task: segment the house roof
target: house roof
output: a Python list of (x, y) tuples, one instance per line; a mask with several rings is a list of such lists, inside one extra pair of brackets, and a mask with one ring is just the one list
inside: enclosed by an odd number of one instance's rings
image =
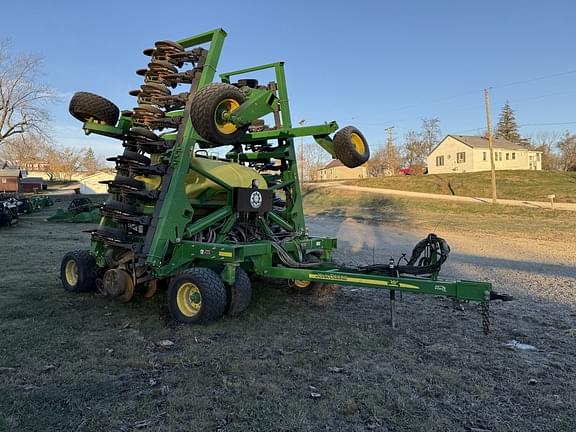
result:
[[(486, 137), (480, 136), (447, 135), (473, 148), (489, 148), (489, 141)], [(493, 138), (493, 148), (516, 150), (528, 150), (527, 148), (502, 138)]]
[(337, 159), (334, 159), (321, 169), (327, 169), (341, 166), (345, 166), (344, 165), (341, 161)]
[(7, 168), (5, 169), (0, 169), (0, 177), (21, 177), (21, 169)]
[(46, 182), (40, 177), (25, 177), (20, 180), (20, 183), (40, 183), (44, 184)]

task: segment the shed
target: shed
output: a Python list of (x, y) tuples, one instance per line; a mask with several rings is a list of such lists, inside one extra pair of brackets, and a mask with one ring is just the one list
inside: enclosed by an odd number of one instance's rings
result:
[(20, 179), (20, 183), (19, 192), (26, 193), (30, 193), (34, 192), (47, 190), (47, 183), (40, 177), (25, 177)]
[(15, 168), (5, 168), (0, 170), (0, 193), (15, 193), (19, 191), (19, 181), (22, 177), (22, 170)]

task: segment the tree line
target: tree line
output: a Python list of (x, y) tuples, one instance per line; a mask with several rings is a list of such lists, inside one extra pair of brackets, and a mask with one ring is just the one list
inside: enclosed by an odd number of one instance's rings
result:
[(40, 80), (43, 64), (42, 58), (28, 54), (13, 54), (8, 43), (0, 40), (0, 157), (5, 163), (14, 162), (23, 167), (40, 164), (51, 179), (60, 178), (70, 178), (74, 172), (81, 170), (94, 171), (101, 168), (104, 164), (96, 158), (92, 148), (85, 150), (72, 147), (59, 146), (53, 143), (48, 131), (50, 122), (49, 105), (57, 100), (56, 92)]

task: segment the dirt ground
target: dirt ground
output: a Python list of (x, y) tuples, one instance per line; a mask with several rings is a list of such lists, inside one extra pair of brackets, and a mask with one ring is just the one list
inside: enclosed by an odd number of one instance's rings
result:
[[(516, 296), (515, 302), (492, 304), (492, 335), (484, 336), (478, 309), (470, 303), (461, 308), (446, 299), (405, 294), (398, 305), (399, 330), (388, 326), (388, 292), (378, 290), (330, 287), (310, 296), (295, 295), (282, 286), (263, 281), (257, 284), (254, 302), (245, 314), (202, 327), (174, 325), (168, 318), (162, 293), (151, 300), (138, 299), (124, 306), (94, 294), (72, 295), (61, 290), (58, 265), (65, 251), (89, 246), (88, 225), (50, 224), (42, 221), (52, 209), (22, 219), (20, 225), (0, 231), (0, 431), (471, 431), (576, 431), (576, 251), (573, 243), (501, 237), (471, 230), (455, 232), (439, 228), (437, 233), (448, 240), (453, 252), (442, 273), (446, 277), (492, 281), (496, 290)], [(311, 233), (339, 237), (338, 261), (349, 263), (381, 261), (411, 250), (414, 243), (428, 233), (420, 229), (374, 224), (361, 218), (314, 216), (308, 222)], [(505, 344), (513, 340), (536, 347), (532, 350), (510, 349)]]

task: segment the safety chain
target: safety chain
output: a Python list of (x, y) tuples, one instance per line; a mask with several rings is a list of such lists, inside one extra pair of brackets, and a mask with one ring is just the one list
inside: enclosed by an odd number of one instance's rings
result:
[(482, 320), (482, 325), (484, 334), (487, 335), (490, 333), (490, 323), (489, 306), (489, 302), (485, 301), (480, 304)]

